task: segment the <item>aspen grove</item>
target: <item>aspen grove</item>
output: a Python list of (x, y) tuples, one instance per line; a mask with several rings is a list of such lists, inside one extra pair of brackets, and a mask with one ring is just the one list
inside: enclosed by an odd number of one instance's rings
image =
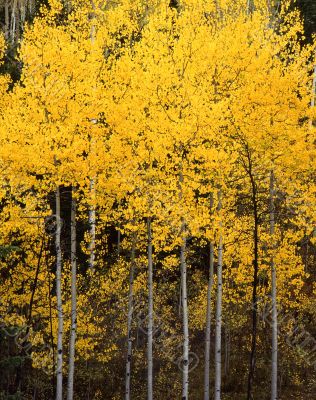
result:
[(0, 400), (98, 400), (103, 399), (262, 400), (315, 399), (316, 389), (316, 107), (316, 43), (302, 12), (316, 11), (308, 1), (272, 0), (7, 0), (1, 5), (2, 31), (0, 38), (0, 181)]

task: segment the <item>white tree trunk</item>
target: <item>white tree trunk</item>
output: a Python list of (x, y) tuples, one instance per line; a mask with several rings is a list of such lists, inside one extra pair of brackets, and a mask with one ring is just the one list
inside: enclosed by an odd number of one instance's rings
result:
[[(96, 223), (95, 200), (95, 178), (93, 175), (90, 179), (90, 192), (92, 200), (92, 204), (89, 208), (89, 215), (88, 215), (90, 231), (90, 242), (89, 249), (90, 253), (89, 262), (89, 269), (94, 271), (95, 265), (95, 252), (96, 230)], [(94, 22), (91, 27), (90, 35), (90, 39), (92, 46), (95, 41), (95, 27)], [(92, 135), (90, 146), (93, 152), (95, 145), (94, 140)], [(92, 125), (96, 124), (97, 121), (94, 117), (91, 121)], [(95, 10), (95, 6), (93, 0), (91, 3), (93, 10)], [(91, 16), (94, 21), (95, 17), (94, 12)]]
[(147, 222), (148, 246), (148, 333), (147, 353), (148, 367), (148, 397), (147, 395), (148, 400), (153, 400), (153, 270), (152, 247), (152, 234), (151, 219), (152, 218), (148, 217)]
[(56, 400), (62, 400), (62, 394), (63, 372), (62, 370), (63, 366), (63, 319), (62, 296), (61, 278), (62, 272), (62, 264), (61, 241), (61, 231), (60, 196), (60, 191), (58, 186), (56, 192), (56, 233), (55, 237), (56, 253), (56, 286), (57, 306), (58, 322), (57, 345), (57, 362), (56, 371), (57, 377), (56, 396)]
[[(278, 363), (278, 332), (277, 309), (277, 281), (275, 264), (273, 255), (272, 253), (270, 262), (271, 266), (271, 285), (272, 307), (272, 351), (271, 386), (271, 400), (277, 400), (278, 396), (277, 389)], [(274, 175), (272, 170), (270, 177), (270, 235), (273, 237), (275, 230), (275, 217), (274, 194)], [(272, 246), (274, 249), (274, 241), (272, 238)]]
[(75, 190), (73, 187), (72, 192), (71, 217), (71, 328), (70, 333), (69, 356), (69, 364), (67, 396), (67, 400), (73, 400), (74, 371), (75, 363), (75, 347), (77, 328), (77, 286), (76, 282), (77, 268), (76, 240), (76, 207)]
[[(218, 258), (217, 275), (217, 290), (216, 313), (215, 341), (215, 397), (214, 395), (215, 400), (221, 400), (221, 340), (222, 318), (222, 277), (223, 255), (223, 244), (222, 227), (222, 223), (220, 220), (219, 233)], [(219, 192), (219, 203), (218, 210), (221, 211), (221, 192)]]
[(211, 330), (211, 294), (213, 285), (214, 277), (214, 248), (213, 243), (210, 243), (210, 254), (209, 275), (207, 297), (207, 305), (206, 320), (205, 343), (205, 357), (204, 380), (204, 400), (210, 400), (210, 352)]
[[(186, 234), (186, 226), (185, 219), (183, 216), (181, 219), (181, 240), (182, 240), (180, 252), (181, 278), (181, 296), (183, 324), (183, 345), (182, 362), (181, 366), (182, 370), (182, 400), (188, 400), (189, 384), (189, 335), (188, 312), (187, 289), (187, 275), (186, 252), (186, 245), (187, 241)], [(180, 173), (179, 176), (179, 199), (181, 202), (183, 195), (182, 189), (183, 181), (183, 167), (181, 162), (179, 166)]]
[(128, 312), (127, 335), (127, 352), (126, 365), (125, 388), (125, 400), (131, 400), (131, 373), (132, 351), (132, 322), (134, 309), (133, 292), (134, 279), (135, 265), (135, 247), (136, 245), (135, 234), (133, 234), (133, 239), (131, 253), (130, 278), (129, 276), (129, 289), (128, 308)]
[(188, 400), (189, 374), (189, 338), (188, 315), (187, 288), (187, 275), (186, 252), (186, 244), (185, 227), (185, 223), (183, 219), (182, 224), (182, 242), (180, 255), (181, 267), (181, 286), (182, 300), (183, 322), (183, 345), (182, 368), (183, 373), (182, 394), (182, 400)]

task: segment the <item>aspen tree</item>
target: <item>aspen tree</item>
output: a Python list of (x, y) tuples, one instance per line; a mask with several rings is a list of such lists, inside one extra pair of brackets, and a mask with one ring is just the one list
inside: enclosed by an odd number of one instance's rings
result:
[(215, 400), (221, 400), (221, 371), (222, 367), (221, 356), (221, 341), (222, 337), (221, 333), (222, 327), (222, 278), (223, 256), (223, 235), (222, 228), (223, 224), (221, 220), (222, 204), (222, 193), (221, 188), (218, 193), (218, 211), (220, 220), (219, 223), (219, 236), (218, 251), (217, 274), (217, 285), (216, 308), (216, 314), (215, 337), (215, 387), (214, 396)]
[[(90, 229), (90, 240), (89, 249), (90, 253), (89, 260), (89, 267), (93, 272), (95, 264), (96, 228), (96, 216), (95, 203), (89, 206), (88, 216), (88, 220)], [(91, 2), (92, 10), (91, 16), (92, 22), (90, 36), (92, 52), (94, 47), (95, 37), (95, 29), (96, 31), (95, 22), (95, 14), (96, 10), (95, 7), (94, 2)], [(92, 202), (95, 202), (95, 190), (96, 192), (95, 183), (95, 177), (91, 176), (90, 179), (90, 190)], [(95, 139), (91, 137), (91, 151), (94, 152), (95, 143)], [(97, 121), (94, 117), (91, 121), (92, 124), (96, 124)]]
[[(269, 267), (262, 244), (269, 240), (279, 244), (271, 253), (278, 268), (278, 300), (291, 310), (307, 310), (301, 258), (298, 250), (303, 228), (314, 223), (311, 206), (314, 157), (312, 141), (305, 122), (310, 99), (309, 62), (310, 49), (301, 45), (293, 32), (301, 32), (293, 14), (277, 33), (268, 27), (270, 20), (265, 2), (257, 1), (250, 19), (245, 17), (245, 1), (220, 1), (221, 24), (212, 20), (218, 2), (211, 1), (192, 9), (193, 2), (185, 1), (172, 10), (165, 3), (156, 11), (149, 8), (140, 35), (135, 14), (142, 16), (142, 3), (123, 1), (98, 12), (95, 47), (92, 55), (86, 4), (75, 4), (75, 12), (62, 23), (42, 20), (27, 30), (21, 54), (24, 66), (21, 81), (1, 100), (1, 161), (4, 166), (1, 191), (3, 198), (10, 192), (11, 205), (5, 205), (1, 217), (1, 241), (19, 240), (27, 258), (17, 259), (15, 254), (11, 255), (7, 266), (0, 260), (6, 292), (2, 297), (15, 307), (27, 308), (32, 294), (32, 310), (38, 307), (41, 323), (37, 334), (54, 338), (56, 306), (49, 315), (45, 301), (47, 293), (37, 282), (34, 297), (33, 288), (40, 235), (31, 223), (21, 221), (32, 210), (43, 216), (49, 216), (49, 201), (39, 201), (32, 205), (26, 192), (45, 200), (57, 187), (68, 186), (77, 187), (85, 205), (91, 206), (90, 177), (96, 177), (96, 195), (93, 206), (100, 210), (94, 252), (99, 274), (78, 273), (78, 332), (76, 343), (79, 373), (82, 365), (88, 365), (87, 378), (83, 373), (81, 384), (87, 386), (88, 396), (117, 398), (121, 395), (115, 378), (106, 388), (101, 384), (122, 362), (119, 344), (126, 338), (126, 328), (133, 325), (130, 304), (127, 320), (117, 305), (127, 292), (128, 270), (132, 267), (124, 258), (126, 249), (131, 249), (133, 240), (124, 224), (137, 214), (137, 229), (148, 245), (138, 250), (142, 263), (147, 265), (136, 278), (131, 292), (156, 304), (163, 321), (162, 336), (173, 333), (168, 349), (182, 344), (182, 362), (190, 363), (189, 342), (203, 352), (195, 339), (205, 327), (205, 311), (211, 303), (205, 293), (212, 282), (203, 275), (198, 246), (210, 241), (218, 246), (218, 286), (217, 317), (227, 313), (232, 324), (232, 334), (240, 336), (241, 348), (248, 350), (249, 341), (239, 332), (249, 332), (249, 307), (254, 282), (250, 274), (255, 247), (253, 239), (254, 224), (253, 209), (250, 205), (255, 188), (257, 201), (258, 277), (257, 298), (270, 294)], [(219, 218), (225, 235), (225, 269), (222, 260), (223, 245), (215, 241), (209, 225), (205, 196), (210, 192), (209, 182), (215, 179), (219, 171), (224, 177), (225, 206)], [(180, 375), (164, 350), (154, 346), (161, 368), (155, 375), (157, 396), (177, 396), (181, 391)], [(266, 178), (271, 172), (271, 161), (279, 195), (276, 204), (285, 214), (280, 231), (277, 223), (273, 238), (267, 236), (267, 201), (270, 196)], [(175, 301), (179, 275), (179, 249), (182, 280), (181, 298), (187, 292), (200, 302), (190, 301), (180, 323), (177, 319)], [(119, 257), (109, 249), (110, 235), (102, 234), (110, 227), (120, 227), (122, 234), (121, 252)], [(134, 355), (135, 376), (142, 376), (146, 343), (140, 339)], [(63, 273), (63, 311), (70, 308), (70, 275)], [(155, 280), (151, 280), (148, 235), (154, 251), (152, 262), (157, 259), (162, 268), (155, 268)], [(216, 379), (217, 396), (221, 397), (221, 359), (217, 352)], [(198, 369), (192, 375), (192, 397), (203, 395), (203, 385), (196, 385), (193, 378), (202, 371)], [(221, 351), (221, 322), (219, 317), (216, 323), (216, 349)], [(142, 312), (148, 317), (147, 346), (151, 350), (150, 321), (152, 306)], [(139, 396), (151, 390), (149, 366), (147, 388), (145, 380), (139, 384)], [(182, 201), (179, 200), (179, 159), (183, 169)], [(32, 359), (35, 367), (42, 370), (39, 360), (41, 354), (35, 347)], [(238, 348), (238, 360), (245, 369), (246, 353)], [(143, 221), (151, 217), (151, 236)], [(86, 219), (78, 203), (78, 219)], [(50, 83), (58, 89), (52, 95), (48, 89)], [(14, 266), (8, 279), (6, 274), (8, 266)], [(182, 379), (186, 397), (188, 380)], [(154, 200), (148, 216), (148, 199)], [(258, 340), (257, 349), (263, 352), (262, 341)], [(90, 151), (91, 137), (95, 143), (94, 151)], [(54, 325), (51, 330), (45, 320), (50, 320)], [(7, 99), (10, 110), (3, 111)], [(59, 165), (52, 164), (55, 153)], [(23, 278), (26, 273), (30, 276), (29, 283)], [(55, 297), (49, 292), (49, 300), (56, 301)], [(294, 352), (287, 350), (285, 360)], [(90, 124), (97, 116), (99, 124)], [(301, 216), (291, 216), (292, 209)], [(83, 245), (89, 259), (90, 251)], [(13, 310), (10, 316), (19, 317)]]
[(209, 255), (210, 259), (209, 264), (209, 276), (207, 294), (207, 307), (206, 318), (205, 341), (205, 352), (204, 381), (204, 400), (209, 400), (210, 392), (210, 358), (211, 326), (211, 296), (214, 278), (214, 246), (212, 242), (210, 242), (210, 246)]
[(278, 313), (277, 308), (277, 284), (276, 269), (273, 252), (275, 246), (274, 242), (275, 224), (274, 187), (274, 174), (271, 170), (270, 177), (270, 232), (272, 243), (272, 253), (270, 262), (271, 268), (271, 291), (272, 313), (272, 357), (271, 380), (271, 400), (277, 400), (278, 396), (277, 386), (278, 380), (278, 322), (277, 317)]
[[(211, 325), (212, 309), (211, 311), (212, 303), (212, 291), (214, 280), (214, 245), (212, 241), (210, 241), (209, 248), (209, 273), (207, 293), (206, 323), (205, 332), (205, 353), (204, 359), (205, 357), (204, 364), (205, 362), (204, 369), (204, 400), (209, 400), (210, 394), (210, 353), (211, 331)], [(211, 194), (210, 209), (210, 213), (212, 213), (213, 201), (212, 195)]]
[(57, 358), (56, 371), (57, 376), (56, 387), (56, 400), (62, 400), (63, 396), (63, 316), (62, 293), (61, 283), (62, 277), (62, 264), (61, 241), (61, 232), (62, 226), (61, 222), (60, 205), (60, 190), (57, 186), (56, 193), (56, 230), (55, 235), (56, 257), (56, 291), (57, 301), (58, 323), (57, 346), (57, 353), (56, 360)]
[(148, 329), (147, 327), (148, 335), (147, 353), (148, 371), (148, 392), (147, 396), (148, 400), (153, 400), (153, 259), (152, 236), (152, 222), (151, 217), (147, 217), (147, 226), (148, 248)]
[(72, 190), (71, 211), (71, 325), (70, 330), (69, 353), (68, 382), (67, 387), (67, 400), (73, 400), (74, 386), (75, 355), (75, 349), (77, 329), (77, 250), (76, 227), (76, 209), (77, 209), (75, 188), (73, 186)]

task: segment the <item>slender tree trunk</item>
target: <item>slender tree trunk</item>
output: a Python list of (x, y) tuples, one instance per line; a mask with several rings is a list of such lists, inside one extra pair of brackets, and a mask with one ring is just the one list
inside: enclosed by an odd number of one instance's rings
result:
[(33, 0), (29, 0), (28, 3), (28, 12), (30, 17), (32, 17), (34, 13), (35, 9), (35, 1)]
[(16, 27), (16, 40), (17, 42), (20, 38), (21, 21), (20, 12), (19, 3), (17, 6), (17, 10), (16, 19), (17, 20)]
[(183, 322), (183, 345), (182, 368), (183, 373), (182, 394), (182, 400), (188, 400), (189, 376), (189, 337), (188, 314), (187, 287), (187, 275), (186, 252), (186, 243), (185, 222), (183, 218), (182, 222), (182, 226), (181, 230), (182, 234), (182, 242), (180, 254), (181, 266), (181, 285), (182, 300)]
[(131, 400), (131, 373), (132, 351), (132, 322), (134, 309), (133, 290), (134, 281), (135, 265), (135, 258), (136, 236), (133, 232), (133, 237), (131, 253), (130, 278), (129, 276), (129, 287), (128, 310), (127, 333), (127, 351), (126, 366), (125, 389), (125, 400)]
[[(221, 341), (222, 319), (222, 278), (223, 256), (223, 242), (222, 225), (222, 221), (220, 221), (219, 232), (218, 258), (217, 275), (217, 290), (216, 313), (215, 340), (215, 397), (214, 395), (215, 400), (221, 400)], [(219, 201), (218, 210), (220, 213), (222, 207), (221, 200), (222, 195), (220, 190), (219, 195)]]
[(9, 8), (9, 0), (6, 0), (4, 5), (5, 17), (5, 39), (8, 40), (10, 35), (10, 25)]
[(204, 380), (204, 400), (210, 400), (210, 352), (211, 330), (211, 294), (213, 285), (214, 277), (214, 247), (213, 243), (210, 243), (210, 254), (209, 275), (207, 297), (207, 307), (206, 320), (205, 343), (205, 357)]
[(247, 15), (248, 15), (252, 14), (254, 7), (253, 0), (247, 0), (246, 11)]
[(250, 1), (252, 0), (247, 0), (246, 12), (249, 16), (250, 12)]
[(152, 218), (148, 217), (147, 222), (148, 246), (148, 343), (147, 348), (148, 370), (148, 397), (147, 395), (148, 400), (153, 400), (153, 269), (152, 246), (152, 232), (151, 219)]
[(71, 329), (70, 333), (69, 356), (69, 362), (68, 383), (67, 400), (73, 400), (74, 373), (75, 365), (75, 348), (77, 325), (77, 282), (76, 284), (77, 276), (77, 271), (76, 232), (76, 210), (75, 187), (72, 190), (71, 218)]
[(17, 0), (13, 0), (13, 1), (11, 4), (11, 34), (10, 34), (12, 42), (13, 43), (15, 42), (16, 24), (16, 16)]
[(58, 322), (57, 345), (57, 366), (56, 373), (57, 377), (56, 394), (56, 400), (62, 400), (63, 376), (62, 367), (63, 369), (63, 319), (62, 296), (61, 278), (62, 272), (62, 265), (61, 242), (61, 225), (60, 202), (60, 191), (58, 186), (56, 192), (56, 233), (55, 237), (56, 253), (56, 288), (57, 304)]
[(20, 25), (22, 26), (20, 26), (22, 33), (24, 29), (24, 27), (26, 16), (26, 5), (27, 3), (23, 1), (21, 1), (20, 4)]
[[(89, 251), (90, 249), (89, 268), (90, 270), (94, 271), (95, 265), (95, 253), (96, 231), (96, 219), (95, 202), (94, 204), (95, 196), (95, 178), (93, 175), (90, 179), (90, 192), (92, 199), (92, 204), (89, 208), (89, 215), (88, 215), (90, 230), (90, 242)], [(95, 27), (94, 22), (91, 27), (90, 36), (90, 41), (93, 46), (95, 39)], [(94, 152), (95, 142), (92, 135), (90, 146), (91, 145), (92, 152), (93, 150)], [(97, 121), (94, 117), (91, 121), (92, 125), (96, 125)], [(95, 6), (93, 1), (91, 1), (92, 8), (95, 10)], [(91, 17), (94, 21), (95, 16), (94, 11)]]
[[(277, 389), (278, 363), (278, 332), (277, 309), (277, 282), (276, 271), (273, 252), (272, 254), (270, 263), (271, 265), (271, 284), (272, 306), (272, 358), (271, 381), (271, 400), (277, 400), (278, 396)], [(272, 242), (275, 229), (275, 217), (274, 194), (274, 174), (271, 170), (270, 181), (270, 234), (272, 237)], [(272, 252), (274, 249), (274, 242), (273, 244)]]
[[(181, 279), (181, 299), (182, 307), (183, 329), (183, 343), (182, 366), (181, 364), (182, 372), (182, 400), (188, 400), (189, 386), (189, 331), (188, 310), (187, 287), (187, 274), (186, 251), (187, 242), (186, 233), (186, 226), (185, 219), (183, 216), (181, 219), (181, 239), (182, 241), (180, 251)], [(181, 202), (183, 195), (182, 188), (184, 179), (183, 178), (183, 166), (181, 161), (179, 168), (179, 199)]]
[(253, 281), (252, 304), (252, 331), (251, 348), (249, 366), (248, 382), (247, 393), (247, 400), (252, 400), (252, 392), (256, 360), (256, 353), (257, 331), (257, 298), (258, 276), (259, 263), (258, 258), (259, 257), (258, 253), (259, 235), (258, 237), (259, 219), (258, 211), (257, 192), (257, 187), (252, 174), (250, 155), (248, 150), (249, 171), (248, 171), (251, 182), (252, 192), (252, 199), (253, 209), (254, 225), (253, 238), (254, 244), (253, 275)]

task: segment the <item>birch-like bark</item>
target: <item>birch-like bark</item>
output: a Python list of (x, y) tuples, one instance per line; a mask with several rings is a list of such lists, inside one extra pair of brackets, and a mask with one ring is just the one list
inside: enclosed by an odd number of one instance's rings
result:
[(133, 237), (131, 253), (131, 260), (129, 282), (129, 287), (128, 310), (127, 333), (127, 352), (126, 363), (125, 386), (125, 400), (131, 400), (131, 373), (132, 351), (132, 322), (134, 309), (133, 288), (134, 284), (135, 262), (135, 256), (136, 238), (134, 233)]
[(181, 252), (180, 254), (181, 266), (182, 300), (183, 322), (183, 349), (182, 366), (183, 372), (182, 395), (182, 400), (188, 400), (189, 374), (189, 339), (188, 316), (187, 288), (187, 275), (186, 252), (186, 244), (185, 227), (185, 223), (183, 219), (182, 224), (182, 229), (181, 229), (183, 237), (182, 238)]
[[(183, 340), (182, 369), (182, 400), (188, 400), (189, 384), (189, 336), (188, 313), (187, 286), (187, 274), (186, 251), (186, 245), (187, 241), (186, 234), (186, 226), (185, 219), (183, 216), (181, 219), (181, 238), (182, 240), (180, 252), (181, 276), (181, 299), (182, 305), (183, 327)], [(179, 187), (179, 197), (180, 201), (182, 200), (183, 170), (182, 163), (180, 164)]]
[(205, 343), (205, 356), (204, 379), (204, 400), (209, 400), (210, 396), (210, 352), (211, 330), (211, 303), (212, 299), (211, 296), (214, 278), (214, 247), (213, 243), (210, 243), (210, 254), (209, 275), (207, 297), (207, 305), (206, 320)]
[(56, 392), (56, 400), (62, 400), (62, 396), (63, 372), (62, 370), (63, 366), (63, 319), (62, 296), (61, 278), (62, 272), (62, 264), (61, 241), (61, 225), (60, 202), (60, 191), (58, 186), (56, 192), (56, 233), (55, 237), (56, 255), (56, 288), (57, 306), (58, 322), (57, 345), (57, 360), (56, 373), (57, 377)]
[(247, 0), (246, 11), (247, 15), (250, 15), (252, 13), (253, 9), (253, 0)]
[(147, 396), (148, 400), (153, 400), (153, 269), (152, 246), (152, 226), (151, 219), (149, 216), (147, 219), (148, 251), (148, 333), (147, 353), (148, 369), (148, 394)]
[(182, 275), (180, 278), (179, 294), (179, 300), (178, 313), (179, 317), (181, 316), (182, 312)]
[[(96, 231), (96, 222), (95, 199), (95, 177), (91, 176), (90, 179), (90, 192), (92, 200), (92, 204), (90, 205), (89, 210), (88, 218), (90, 230), (90, 239), (89, 250), (90, 254), (89, 259), (89, 269), (94, 271), (95, 265), (95, 253)], [(95, 27), (94, 23), (92, 23), (90, 35), (90, 39), (92, 46), (95, 41)], [(92, 136), (91, 143), (92, 152), (93, 151), (95, 144)], [(92, 119), (91, 121), (92, 125), (97, 123), (97, 119)], [(95, 6), (93, 1), (91, 2), (93, 10), (95, 10)], [(92, 17), (93, 21), (95, 17), (93, 12)]]
[(76, 207), (75, 190), (73, 187), (72, 192), (71, 215), (71, 328), (70, 332), (69, 355), (69, 364), (67, 396), (67, 400), (73, 400), (74, 373), (75, 365), (75, 347), (77, 328), (77, 268), (76, 237)]
[[(209, 264), (209, 274), (207, 296), (207, 305), (206, 318), (205, 341), (205, 354), (204, 359), (205, 363), (204, 370), (204, 400), (209, 400), (210, 394), (210, 352), (211, 330), (211, 316), (212, 312), (211, 307), (211, 296), (214, 278), (214, 246), (212, 242), (210, 242), (210, 248), (209, 257), (210, 255)], [(213, 201), (213, 194), (211, 194), (210, 203), (210, 213), (212, 213)]]
[[(216, 315), (215, 338), (215, 393), (214, 400), (221, 400), (221, 341), (222, 319), (222, 277), (223, 255), (223, 245), (222, 226), (222, 222), (220, 219), (219, 230), (219, 236), (218, 255), (217, 278), (217, 288), (216, 311)], [(222, 207), (221, 200), (221, 190), (218, 195), (219, 199), (218, 211), (220, 212)]]
[[(278, 331), (277, 308), (277, 281), (275, 264), (274, 257), (273, 253), (272, 253), (270, 262), (271, 266), (271, 285), (272, 307), (272, 357), (271, 380), (271, 400), (277, 400), (278, 396), (277, 391), (278, 361)], [(275, 230), (275, 216), (274, 193), (274, 174), (271, 170), (270, 179), (270, 234), (272, 238), (273, 247), (274, 249), (273, 237)]]

